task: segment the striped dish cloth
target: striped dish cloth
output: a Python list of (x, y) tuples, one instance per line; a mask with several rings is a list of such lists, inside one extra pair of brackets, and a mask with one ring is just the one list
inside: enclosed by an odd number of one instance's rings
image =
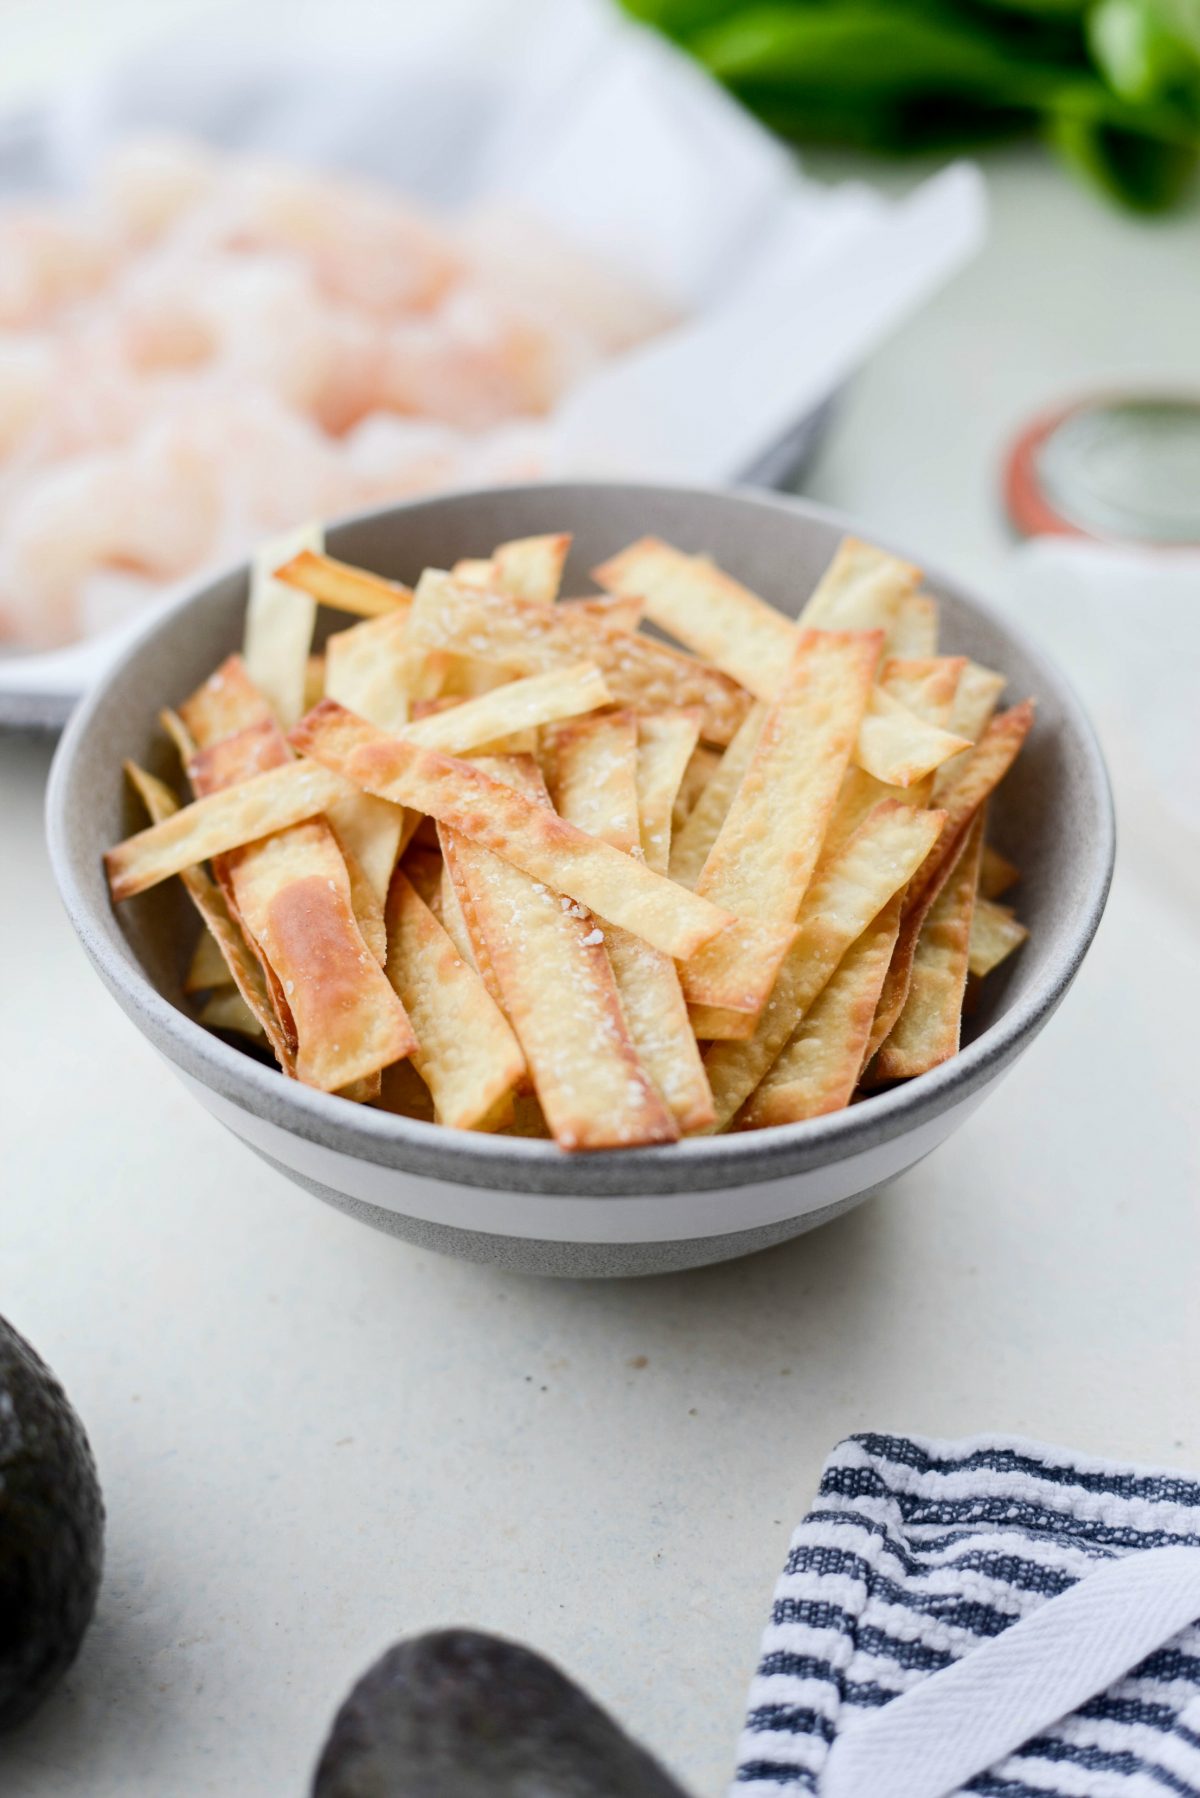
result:
[(752, 1686), (732, 1798), (830, 1793), (830, 1798), (933, 1798), (963, 1790), (1000, 1798), (1159, 1798), (1200, 1793), (1200, 1598), (1200, 1484), (1168, 1472), (1113, 1464), (1009, 1437), (977, 1437), (954, 1442), (863, 1433), (838, 1445), (825, 1467), (814, 1508), (794, 1533)]

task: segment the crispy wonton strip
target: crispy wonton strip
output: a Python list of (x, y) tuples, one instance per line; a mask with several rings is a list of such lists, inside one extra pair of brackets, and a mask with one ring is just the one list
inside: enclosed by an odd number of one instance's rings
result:
[(696, 752), (700, 720), (695, 712), (679, 710), (639, 717), (636, 774), (640, 840), (644, 861), (655, 873), (668, 874), (674, 807), (683, 776)]
[(351, 904), (360, 932), (376, 960), (383, 966), (387, 955), (387, 935), (383, 902), (380, 897), (377, 886), (339, 830), (334, 817), (340, 807), (334, 806), (325, 813), (325, 822), (332, 831), (345, 864), (350, 886)]
[[(368, 791), (409, 805), (515, 864), (526, 873), (683, 961), (720, 930), (737, 927), (741, 921), (650, 871), (643, 863), (578, 830), (546, 808), (488, 775), (483, 768), (378, 732), (327, 700), (294, 729), (293, 745)], [(439, 724), (456, 716), (451, 712), (422, 723)]]
[[(698, 744), (689, 760), (679, 785), (671, 819), (673, 836), (681, 831), (704, 790), (720, 765), (722, 752)], [(703, 865), (703, 856), (698, 865)]]
[(310, 761), (283, 765), (227, 788), (213, 792), (107, 852), (105, 860), (113, 901), (122, 901), (191, 866), (317, 815), (346, 791), (346, 783)]
[(324, 654), (310, 654), (307, 661), (304, 689), (304, 710), (308, 710), (326, 694), (325, 679), (326, 667)]
[(377, 1104), (380, 1109), (432, 1124), (435, 1120), (434, 1106), (431, 1094), (410, 1060), (406, 1059), (392, 1064), (382, 1072), (380, 1093)]
[(363, 938), (353, 913), (349, 878), (334, 836), (324, 822), (312, 821), (275, 834), (229, 855), (240, 915), (284, 988), (297, 1032), (296, 1078), (331, 1093), (365, 1078), (412, 1051), (417, 1042), (401, 1004)]
[(869, 1074), (873, 1080), (916, 1077), (952, 1057), (959, 1049), (972, 917), (976, 900), (984, 821), (982, 809), (971, 827), (957, 863), (930, 908), (917, 941), (905, 1004), (892, 1030), (881, 1047)]
[(980, 882), (980, 892), (983, 898), (990, 900), (999, 898), (1020, 880), (1020, 869), (992, 846), (985, 843), (981, 865)]
[(919, 570), (884, 551), (853, 538), (845, 538), (800, 616), (801, 627), (844, 630), (892, 629), (904, 601), (915, 592), (919, 579)]
[(966, 657), (898, 657), (892, 654), (883, 662), (879, 678), (880, 685), (886, 692), (928, 723), (945, 728), (949, 725), (960, 680), (967, 665)]
[(887, 784), (906, 787), (918, 781), (965, 748), (970, 748), (970, 740), (950, 733), (926, 721), (881, 686), (873, 689), (858, 737), (854, 758), (858, 766)]
[(495, 1003), (503, 1010), (504, 1002), (502, 989), (488, 958), (486, 945), (479, 932), (471, 930), (466, 914), (470, 904), (470, 893), (462, 868), (461, 859), (454, 856), (454, 836), (439, 825), (437, 831), (442, 858), (437, 911), (439, 918), (463, 960), (475, 969)]
[(980, 978), (986, 976), (1027, 939), (1029, 932), (1016, 918), (1011, 908), (997, 904), (983, 895), (981, 890), (972, 916), (969, 946), (969, 973)]
[[(265, 1034), (280, 1064), (290, 1073), (294, 1061), (291, 1043), (275, 1011), (264, 970), (218, 885), (200, 867), (188, 867), (179, 872), (186, 891), (218, 946), (234, 985)], [(164, 784), (127, 761), (125, 771), (155, 822), (168, 818), (177, 808), (177, 801)]]
[(267, 1040), (260, 1024), (236, 988), (230, 986), (211, 993), (197, 1013), (197, 1021), (206, 1028), (231, 1032), (257, 1039), (264, 1044)]
[(175, 748), (181, 764), (185, 769), (188, 762), (196, 752), (198, 747), (196, 740), (180, 715), (171, 708), (163, 707), (159, 714), (159, 723)]
[(387, 976), (412, 1022), (418, 1042), (411, 1059), (433, 1096), (437, 1121), (453, 1128), (472, 1129), (493, 1120), (498, 1107), (525, 1075), (525, 1061), (514, 1034), (475, 970), (461, 959), (449, 935), (400, 870), (395, 871), (387, 904)]
[[(650, 1076), (683, 1133), (702, 1128), (713, 1120), (712, 1102), (673, 960), (643, 940), (609, 924), (604, 927), (604, 939), (629, 1033)], [(609, 714), (557, 727), (555, 803), (563, 818), (628, 854), (640, 854), (641, 831), (638, 796), (638, 722), (632, 714)]]
[(889, 632), (887, 645), (888, 653), (894, 656), (920, 658), (937, 656), (938, 634), (938, 614), (936, 601), (927, 594), (909, 594), (902, 599)]
[(588, 712), (611, 703), (613, 695), (595, 664), (585, 662), (516, 680), (462, 704), (412, 722), (402, 733), (407, 740), (445, 753), (464, 753), (520, 731)]
[(700, 707), (703, 737), (722, 745), (732, 738), (749, 704), (749, 696), (728, 677), (643, 635), (618, 630), (569, 606), (548, 606), (466, 588), (445, 574), (429, 570), (418, 584), (410, 629), (414, 644), (485, 658), (515, 673), (531, 674), (588, 660), (599, 665), (616, 703), (642, 711), (668, 706)]
[(649, 536), (635, 543), (592, 571), (597, 583), (611, 592), (639, 596), (654, 623), (730, 676), (759, 699), (772, 700), (795, 647), (795, 626), (793, 621), (721, 571), (708, 557), (688, 555)]
[[(768, 713), (752, 760), (696, 884), (696, 893), (740, 917), (791, 927), (812, 874), (870, 694), (883, 639), (880, 632), (805, 632), (796, 637), (791, 666)], [(696, 955), (683, 970), (682, 987), (689, 1004), (757, 1013), (765, 1002), (791, 937), (780, 941), (774, 958), (759, 944), (739, 945), (724, 934)]]
[[(204, 749), (223, 738), (274, 716), (265, 698), (251, 679), (241, 655), (234, 654), (226, 659), (202, 685), (179, 706), (179, 715), (186, 730), (199, 748)], [(180, 745), (182, 759), (189, 760), (191, 754), (184, 755)]]
[(408, 718), (408, 695), (405, 680), (405, 657), (407, 646), (406, 615), (401, 612), (393, 612), (334, 633), (327, 640), (324, 696), (332, 697), (386, 731), (399, 729)]
[(633, 595), (590, 595), (562, 599), (558, 603), (570, 613), (575, 612), (626, 632), (636, 632), (644, 614), (643, 603)]
[(698, 798), (671, 847), (670, 878), (693, 888), (706, 862), (757, 748), (768, 709), (764, 702), (756, 701)]
[[(773, 700), (791, 662), (799, 632), (795, 623), (716, 568), (707, 558), (686, 555), (654, 539), (642, 539), (594, 571), (595, 578), (606, 587), (640, 594), (653, 621), (710, 661), (761, 700)], [(846, 539), (801, 618), (802, 627), (854, 631), (888, 628), (917, 579), (917, 571), (874, 548)], [(858, 764), (884, 782), (907, 787), (964, 746), (963, 742), (911, 715), (896, 693), (876, 691), (865, 713), (855, 753)]]
[(200, 934), (183, 983), (183, 992), (191, 994), (233, 984), (233, 977), (218, 942), (209, 930), (205, 929)]
[[(142, 832), (109, 851), (105, 857), (114, 901), (128, 898), (187, 866), (337, 807), (339, 799), (354, 795), (355, 785), (309, 763), (293, 763), (250, 778), (239, 773), (237, 790), (198, 801), (164, 824)], [(608, 691), (593, 667), (585, 666), (515, 683), (448, 711), (404, 726), (404, 734), (417, 742), (444, 745), (465, 754), (503, 734), (505, 722), (521, 726), (554, 719), (606, 703)], [(269, 737), (273, 721), (264, 716), (255, 727)]]
[(795, 1122), (845, 1108), (857, 1084), (878, 998), (898, 933), (902, 895), (897, 892), (847, 953), (759, 1086), (737, 1115), (735, 1129), (753, 1129)]
[[(1006, 682), (1004, 676), (968, 660), (960, 678), (948, 727), (975, 745), (992, 717)], [(964, 751), (938, 768), (934, 786), (934, 801), (940, 803), (943, 794), (962, 772), (969, 759), (969, 752)]]
[(1027, 700), (990, 720), (955, 780), (948, 784), (942, 800), (947, 816), (946, 828), (933, 851), (912, 882), (906, 895), (901, 930), (880, 1000), (867, 1052), (872, 1058), (897, 1021), (906, 1000), (918, 935), (927, 914), (959, 854), (976, 813), (1009, 770), (1033, 724), (1034, 701)]
[(895, 801), (884, 801), (837, 854), (820, 866), (800, 910), (798, 939), (784, 961), (771, 996), (758, 1019), (754, 1035), (745, 1041), (717, 1041), (706, 1053), (705, 1062), (716, 1109), (715, 1130), (725, 1128), (768, 1071), (847, 950), (928, 855), (942, 829), (946, 814), (916, 809)]
[(309, 525), (257, 548), (252, 558), (249, 595), (246, 609), (243, 653), (248, 676), (267, 699), (281, 725), (286, 729), (303, 713), (305, 680), (316, 617), (316, 604), (310, 595), (275, 578), (275, 569), (303, 549), (321, 551), (324, 536), (319, 526)]
[(571, 544), (571, 534), (559, 533), (512, 540), (498, 545), (490, 562), (495, 592), (536, 603), (552, 604), (558, 596), (562, 574)]
[(407, 587), (310, 549), (301, 551), (273, 570), (277, 581), (299, 589), (324, 605), (367, 618), (407, 612), (412, 600), (412, 591)]
[[(405, 725), (408, 709), (405, 674), (406, 613), (395, 610), (332, 635), (326, 645), (326, 694), (383, 729), (394, 730)], [(380, 917), (398, 855), (405, 819), (404, 809), (354, 791), (333, 802), (326, 813), (344, 848), (357, 859), (380, 902)]]
[[(256, 696), (254, 709), (262, 712), (254, 722), (197, 750), (185, 767), (193, 790), (200, 799), (292, 762), (292, 756), (282, 732), (256, 689), (249, 687)], [(291, 1048), (287, 1071), (294, 1074), (295, 1026), (288, 997), (263, 948), (241, 913), (234, 876), (236, 864), (228, 853), (212, 856), (212, 871), (224, 895), (232, 916), (238, 921), (260, 962), (275, 1014)], [(242, 855), (243, 862), (253, 859), (249, 850)], [(246, 706), (248, 716), (253, 708)]]
[[(611, 968), (599, 933), (586, 911), (474, 841), (445, 828), (440, 833), (446, 855), (468, 895), (464, 909), (471, 932), (480, 941), (503, 993), (503, 1007), (521, 1043), (542, 1109), (556, 1141), (565, 1149), (594, 1149), (675, 1140), (679, 1131), (642, 1065), (627, 1031)], [(521, 781), (523, 802), (552, 816), (540, 774), (529, 759), (488, 762), (490, 784), (499, 785), (504, 778)]]

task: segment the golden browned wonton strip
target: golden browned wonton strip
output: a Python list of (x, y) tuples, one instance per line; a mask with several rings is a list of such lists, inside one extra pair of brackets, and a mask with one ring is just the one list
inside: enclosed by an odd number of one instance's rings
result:
[[(696, 884), (695, 892), (741, 918), (755, 918), (766, 924), (791, 927), (813, 871), (868, 700), (882, 644), (881, 632), (804, 632), (795, 637), (791, 665), (767, 714), (756, 749)], [(725, 934), (699, 952), (683, 969), (682, 988), (689, 1003), (757, 1014), (765, 1002), (791, 938), (789, 929), (772, 956), (761, 943), (742, 946)]]
[(882, 1044), (869, 1073), (873, 1081), (915, 1077), (957, 1054), (960, 1042), (963, 1001), (967, 978), (971, 924), (976, 898), (984, 821), (983, 811), (977, 813), (956, 864), (929, 910), (917, 940), (906, 1001), (892, 1030)]
[(873, 1057), (895, 1024), (907, 996), (913, 957), (923, 922), (959, 854), (976, 813), (1009, 770), (1031, 729), (1034, 716), (1033, 700), (1027, 700), (991, 720), (961, 766), (957, 778), (946, 786), (941, 802), (947, 814), (946, 828), (929, 858), (912, 881), (906, 896), (900, 934), (880, 999), (868, 1047), (868, 1057)]
[(353, 912), (349, 878), (334, 836), (324, 822), (312, 821), (275, 834), (230, 854), (231, 875), (240, 915), (282, 985), (296, 1026), (296, 1078), (326, 1091), (338, 1091), (411, 1053), (417, 1042), (404, 1010), (363, 938)]
[(750, 697), (726, 675), (638, 633), (622, 631), (566, 605), (546, 606), (471, 589), (436, 571), (426, 571), (418, 585), (410, 627), (413, 643), (486, 659), (514, 673), (531, 674), (590, 660), (601, 669), (616, 703), (639, 710), (697, 706), (702, 713), (702, 736), (720, 745), (730, 741), (750, 704)]
[(387, 976), (412, 1022), (418, 1043), (410, 1058), (433, 1095), (437, 1121), (453, 1128), (473, 1129), (502, 1120), (496, 1115), (525, 1074), (524, 1058), (512, 1030), (473, 967), (462, 961), (449, 935), (400, 870), (395, 871), (387, 904)]
[(700, 720), (695, 712), (677, 710), (639, 717), (636, 774), (640, 837), (643, 859), (657, 873), (668, 875), (674, 809), (683, 776), (696, 751)]
[(733, 1125), (737, 1129), (752, 1129), (797, 1122), (848, 1106), (857, 1084), (878, 998), (898, 933), (902, 895), (897, 893), (846, 953), (759, 1086), (739, 1111)]
[(532, 877), (684, 961), (719, 931), (740, 922), (720, 909), (653, 873), (639, 861), (578, 830), (541, 805), (489, 775), (484, 768), (422, 748), (399, 737), (388, 737), (326, 700), (293, 731), (293, 745), (368, 791), (410, 806), (515, 864)]
[(218, 942), (209, 930), (205, 928), (198, 938), (183, 984), (184, 993), (191, 994), (233, 984), (233, 977)]
[[(187, 866), (323, 812), (342, 824), (341, 800), (358, 796), (355, 785), (311, 764), (293, 763), (256, 775), (239, 752), (239, 772), (211, 784), (237, 787), (183, 809), (170, 822), (143, 831), (107, 853), (106, 860), (114, 900), (128, 898)], [(546, 721), (605, 704), (609, 694), (595, 668), (587, 664), (551, 676), (516, 682), (438, 715), (403, 726), (406, 737), (466, 752), (494, 740), (506, 727)], [(215, 726), (197, 733), (211, 748), (229, 740), (216, 726), (235, 714), (232, 709), (213, 715), (201, 708), (192, 710), (198, 724)], [(264, 746), (273, 742), (274, 721), (265, 711), (250, 728), (260, 732)], [(239, 698), (239, 715), (254, 715), (244, 693)], [(408, 819), (400, 832), (400, 851), (415, 820)], [(346, 837), (353, 852), (358, 850), (352, 831)]]
[[(354, 909), (354, 897), (365, 898), (364, 881), (353, 880), (332, 829), (318, 818), (252, 840), (215, 858), (214, 871), (263, 964), (277, 1012), (296, 1045), (294, 1077), (327, 1091), (344, 1091), (351, 1097), (371, 1097), (380, 1068), (408, 1053), (414, 1041), (409, 1023), (364, 935)], [(288, 746), (275, 724), (262, 721), (200, 750), (187, 769), (201, 803), (228, 787), (231, 796), (246, 790), (240, 783), (255, 769), (289, 758)]]
[(901, 601), (888, 634), (888, 653), (894, 656), (921, 658), (936, 656), (938, 647), (938, 617), (936, 601), (928, 595), (917, 593), (905, 596)]
[[(604, 939), (627, 1027), (650, 1077), (684, 1134), (703, 1127), (713, 1120), (712, 1101), (674, 963), (668, 955), (611, 924), (604, 925)], [(638, 795), (638, 722), (633, 714), (611, 713), (555, 727), (556, 744), (554, 800), (562, 817), (630, 855), (640, 853), (641, 830)]]
[(650, 537), (640, 540), (592, 571), (594, 580), (613, 593), (637, 595), (654, 623), (729, 675), (759, 699), (772, 700), (795, 647), (795, 626), (793, 621), (721, 571), (709, 558), (684, 553), (661, 541)]
[(855, 753), (856, 765), (886, 784), (907, 787), (918, 781), (970, 745), (970, 740), (953, 734), (926, 720), (896, 698), (881, 685), (873, 689), (859, 733)]
[(550, 604), (556, 600), (571, 541), (570, 533), (557, 533), (512, 540), (498, 545), (491, 559), (491, 576), (496, 592), (535, 603)]
[(311, 550), (303, 550), (274, 569), (275, 579), (305, 592), (324, 605), (367, 618), (407, 612), (412, 600), (412, 590), (405, 586)]
[[(678, 1130), (640, 1061), (628, 1033), (601, 933), (586, 910), (474, 841), (442, 826), (439, 831), (447, 861), (466, 895), (464, 911), (469, 929), (481, 944), (503, 995), (503, 1008), (520, 1041), (546, 1121), (560, 1147), (572, 1150), (624, 1147), (678, 1139)], [(524, 758), (488, 761), (489, 779), (498, 786), (503, 778), (520, 780), (525, 803), (552, 814), (537, 765)]]
[[(220, 954), (236, 989), (267, 1038), (282, 1067), (290, 1072), (294, 1064), (293, 1048), (275, 1010), (264, 971), (256, 953), (231, 910), (220, 888), (201, 867), (188, 867), (180, 871), (180, 877)], [(168, 818), (177, 808), (177, 801), (165, 785), (132, 763), (126, 763), (126, 773), (155, 822)]]
[(571, 612), (576, 612), (625, 632), (636, 632), (643, 616), (643, 606), (635, 596), (617, 595), (590, 595), (565, 598), (557, 602)]
[[(1004, 676), (969, 660), (960, 677), (948, 728), (976, 745), (993, 715), (1006, 683)], [(964, 750), (937, 769), (934, 784), (934, 802), (940, 803), (943, 794), (962, 772), (971, 752)]]
[[(640, 593), (653, 620), (735, 679), (762, 701), (775, 698), (797, 641), (797, 625), (715, 567), (707, 558), (688, 556), (656, 540), (645, 538), (595, 570), (595, 579), (615, 590)], [(802, 627), (859, 631), (891, 628), (917, 580), (917, 570), (872, 547), (846, 539), (801, 618)], [(906, 786), (920, 779), (965, 744), (908, 712), (900, 696), (887, 690), (872, 694), (855, 752), (859, 765), (885, 783)]]
[(404, 669), (407, 649), (406, 613), (395, 611), (333, 633), (326, 642), (326, 668), (323, 694), (356, 711), (383, 730), (398, 730), (408, 718), (408, 695)]
[(1002, 962), (1027, 939), (1029, 932), (1016, 918), (1011, 908), (996, 904), (980, 891), (972, 917), (969, 947), (969, 973), (981, 979)]
[(758, 1018), (754, 1034), (747, 1040), (714, 1042), (704, 1057), (716, 1109), (715, 1129), (724, 1129), (759, 1084), (850, 946), (859, 938), (895, 893), (908, 881), (938, 840), (946, 814), (921, 810), (890, 800), (882, 802), (837, 853), (819, 867), (800, 910), (798, 938), (782, 965), (770, 999)]
[[(722, 756), (720, 751), (699, 744), (690, 757), (679, 785), (672, 815), (672, 837), (680, 832), (704, 790), (720, 765)], [(698, 865), (703, 866), (703, 856)]]
[(755, 753), (768, 709), (764, 701), (755, 703), (700, 794), (673, 842), (670, 857), (670, 877), (683, 885), (694, 888)]
[[(273, 719), (271, 708), (250, 677), (242, 656), (235, 654), (225, 659), (209, 678), (178, 707), (179, 718), (196, 746), (203, 748), (250, 725)], [(184, 745), (178, 745), (185, 761)]]
[(879, 676), (880, 686), (891, 696), (927, 722), (944, 728), (949, 725), (960, 681), (967, 664), (966, 657), (900, 657), (890, 654), (884, 661)]
[(915, 592), (920, 577), (919, 570), (875, 546), (848, 537), (843, 540), (800, 616), (799, 623), (808, 628), (847, 630), (881, 629), (890, 632), (906, 599)]
[(985, 844), (981, 863), (980, 892), (985, 899), (994, 900), (1000, 897), (1020, 880), (1020, 869), (991, 845)]
[[(406, 611), (398, 609), (331, 635), (327, 642), (325, 694), (387, 731), (403, 727), (408, 714), (406, 671)], [(380, 903), (380, 917), (398, 855), (405, 822), (404, 809), (353, 790), (327, 807), (326, 814), (346, 853), (357, 860)]]
[(276, 579), (275, 568), (302, 549), (321, 550), (323, 534), (318, 526), (307, 526), (257, 548), (251, 559), (250, 586), (245, 618), (243, 654), (248, 676), (269, 703), (277, 720), (287, 729), (303, 712), (308, 662), (316, 619), (316, 603), (310, 595)]
[(317, 815), (346, 792), (346, 783), (314, 763), (286, 763), (223, 790), (216, 790), (107, 852), (105, 860), (113, 901), (126, 900), (186, 868)]
[(226, 986), (211, 992), (198, 1011), (196, 1021), (206, 1028), (244, 1035), (266, 1045), (267, 1037), (254, 1014), (234, 986)]

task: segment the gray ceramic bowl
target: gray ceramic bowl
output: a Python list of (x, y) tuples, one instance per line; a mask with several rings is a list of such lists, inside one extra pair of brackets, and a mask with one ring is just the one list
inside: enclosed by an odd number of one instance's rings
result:
[[(943, 645), (1006, 671), (1012, 697), (1037, 696), (1036, 732), (992, 807), (992, 835), (1022, 868), (1021, 912), (1032, 934), (1020, 953), (989, 979), (960, 1055), (927, 1075), (829, 1117), (761, 1132), (692, 1140), (664, 1148), (569, 1156), (548, 1143), (453, 1132), (365, 1108), (299, 1086), (198, 1027), (184, 1010), (180, 983), (197, 929), (177, 881), (113, 911), (102, 874), (101, 851), (140, 824), (119, 772), (125, 756), (171, 771), (154, 722), (160, 706), (183, 698), (240, 639), (247, 573), (241, 569), (183, 598), (154, 622), (74, 716), (57, 753), (48, 796), (48, 837), (60, 891), (89, 957), (118, 1002), (206, 1107), (260, 1155), (309, 1191), (382, 1230), (434, 1248), (523, 1270), (576, 1275), (647, 1273), (719, 1261), (791, 1237), (847, 1209), (931, 1151), (968, 1116), (1032, 1040), (1064, 995), (1094, 935), (1105, 901), (1115, 849), (1108, 779), (1092, 731), (1061, 674), (994, 614), (937, 574), (927, 583), (942, 603)], [(578, 588), (589, 566), (641, 534), (654, 533), (693, 551), (703, 550), (785, 611), (797, 611), (850, 523), (807, 503), (750, 493), (584, 483), (488, 490), (421, 501), (352, 520), (329, 532), (330, 552), (392, 576), (411, 579), (424, 567), (484, 553), (501, 539), (561, 528), (575, 533), (568, 584)]]

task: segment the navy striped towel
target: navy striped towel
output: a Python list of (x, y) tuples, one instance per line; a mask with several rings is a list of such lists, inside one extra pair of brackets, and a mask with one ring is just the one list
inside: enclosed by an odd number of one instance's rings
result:
[(1166, 1793), (1200, 1795), (1200, 1551), (1200, 1484), (1171, 1473), (1113, 1464), (1005, 1436), (944, 1441), (863, 1433), (838, 1445), (824, 1469), (815, 1506), (796, 1531), (776, 1594), (750, 1699), (734, 1792), (739, 1797), (813, 1793), (834, 1798), (894, 1798), (971, 1791), (997, 1798), (1163, 1798)]

